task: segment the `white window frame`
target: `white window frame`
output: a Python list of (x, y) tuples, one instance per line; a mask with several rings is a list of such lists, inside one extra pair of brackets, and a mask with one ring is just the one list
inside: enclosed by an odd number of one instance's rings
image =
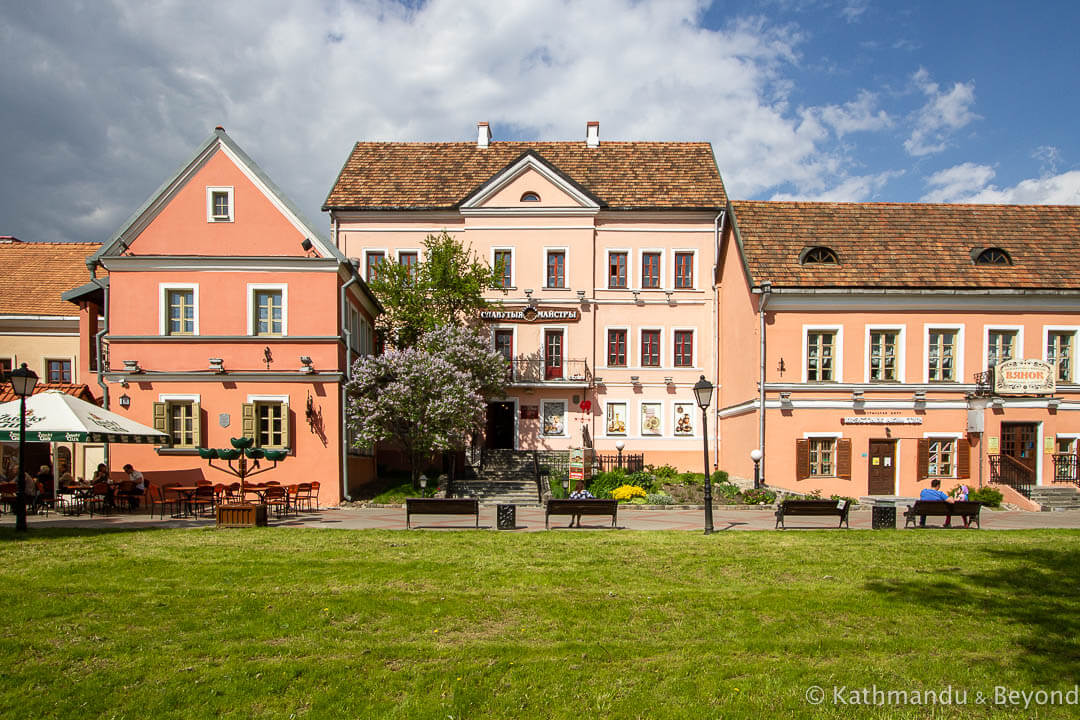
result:
[(361, 260), (362, 258), (362, 266), (361, 268), (363, 275), (364, 282), (368, 282), (367, 274), (368, 264), (368, 255), (382, 253), (383, 262), (385, 262), (391, 257), (391, 252), (385, 248), (368, 248), (363, 250)]
[[(189, 290), (193, 292), (194, 319), (192, 336), (198, 336), (200, 332), (200, 316), (199, 283), (159, 283), (159, 336), (167, 336), (168, 322), (168, 292), (174, 290)], [(188, 335), (181, 335), (178, 337), (185, 337)]]
[(815, 380), (812, 384), (829, 384), (842, 383), (844, 376), (843, 370), (844, 366), (843, 359), (844, 359), (843, 346), (844, 339), (843, 332), (845, 327), (841, 324), (803, 324), (802, 328), (801, 379), (804, 384), (811, 383), (808, 379), (808, 334), (812, 332), (835, 332), (833, 359), (834, 378), (828, 381)]
[[(636, 282), (632, 285), (633, 289), (645, 292), (661, 292), (670, 288), (665, 287), (666, 274), (666, 248), (660, 247), (639, 248), (637, 252), (638, 264), (638, 272), (635, 277)], [(655, 288), (644, 288), (643, 283), (642, 273), (644, 266), (643, 256), (648, 253), (658, 254), (660, 263), (658, 274), (659, 287)]]
[(280, 335), (273, 335), (259, 336), (271, 338), (288, 336), (288, 285), (283, 283), (248, 283), (247, 288), (247, 336), (255, 336), (255, 323), (254, 316), (256, 291), (280, 291), (282, 303), (282, 331)]
[[(953, 442), (952, 475), (937, 475), (929, 474), (929, 463), (927, 479), (958, 479), (958, 474), (959, 454), (960, 450), (958, 441), (964, 437), (964, 434), (959, 432), (923, 432), (923, 438), (932, 441), (949, 441)], [(929, 462), (929, 450), (928, 452), (928, 464)]]
[[(671, 419), (672, 423), (671, 434), (673, 438), (695, 438), (699, 437), (697, 420), (699, 408), (693, 400), (673, 400), (671, 402)], [(681, 434), (676, 431), (676, 425), (677, 415), (675, 407), (678, 404), (687, 404), (691, 406), (691, 411), (689, 415), (692, 425), (692, 430), (691, 434)]]
[[(186, 403), (201, 404), (201, 395), (197, 393), (195, 394), (185, 394), (163, 393), (158, 395), (158, 402), (166, 404), (166, 434), (171, 435), (171, 429), (169, 424), (168, 405), (171, 403)], [(202, 439), (201, 437), (193, 437), (194, 447), (200, 446)], [(184, 448), (189, 448), (189, 446), (177, 446)]]
[[(674, 370), (699, 370), (698, 359), (698, 349), (699, 341), (697, 330), (699, 328), (688, 326), (677, 326), (671, 328), (671, 339), (670, 348), (671, 354), (669, 367)], [(687, 366), (676, 366), (674, 357), (675, 349), (675, 332), (691, 331), (692, 337), (692, 344), (691, 365)]]
[[(697, 248), (673, 248), (671, 252), (671, 271), (669, 289), (678, 292), (690, 291), (699, 289), (699, 261), (699, 253)], [(676, 253), (689, 253), (693, 255), (692, 260), (693, 265), (692, 268), (691, 280), (692, 284), (690, 288), (677, 288), (675, 280), (676, 278)]]
[[(873, 382), (882, 384), (899, 383), (906, 383), (906, 325), (892, 325), (866, 324), (865, 329), (864, 368), (864, 383), (869, 384)], [(871, 335), (876, 332), (897, 332), (897, 348), (896, 379), (892, 381), (871, 381)]]
[[(569, 246), (543, 246), (543, 252), (539, 286), (541, 290), (560, 291), (569, 291), (572, 287), (570, 275), (571, 261)], [(550, 252), (562, 252), (564, 259), (564, 285), (561, 287), (547, 287), (547, 264), (548, 257)]]
[[(42, 373), (40, 382), (49, 383), (48, 374), (48, 366), (50, 361), (66, 361), (70, 363), (70, 374), (71, 378), (68, 384), (75, 384), (77, 376), (76, 373), (76, 359), (74, 356), (59, 354), (51, 354), (42, 356)], [(16, 369), (13, 363), (12, 370)]]
[[(661, 326), (640, 326), (637, 332), (637, 346), (638, 364), (635, 369), (644, 370), (650, 370), (671, 369), (671, 362), (665, 362), (666, 358), (665, 354), (668, 343), (665, 342), (665, 328)], [(644, 366), (642, 349), (643, 339), (643, 334), (647, 331), (654, 331), (658, 333), (659, 343), (658, 354), (660, 362), (658, 366)]]
[(803, 438), (807, 440), (816, 440), (829, 439), (833, 440), (833, 450), (832, 467), (833, 473), (830, 475), (815, 475), (811, 474), (807, 476), (806, 480), (815, 479), (835, 479), (839, 478), (838, 472), (838, 459), (839, 451), (838, 440), (844, 437), (843, 432), (804, 432)]
[(1080, 326), (1056, 325), (1044, 325), (1042, 329), (1042, 360), (1048, 363), (1048, 342), (1050, 333), (1071, 333), (1073, 337), (1072, 344), (1072, 375), (1067, 381), (1058, 381), (1068, 384), (1073, 384), (1077, 383), (1078, 374), (1076, 363), (1077, 343), (1080, 342)]
[[(604, 326), (602, 342), (603, 348), (603, 363), (602, 367), (605, 369), (622, 370), (634, 369), (635, 367), (632, 362), (631, 345), (632, 347), (633, 334), (629, 325), (614, 325), (612, 326)], [(626, 339), (627, 343), (626, 354), (626, 364), (622, 366), (612, 366), (608, 364), (609, 357), (608, 350), (608, 336), (610, 330), (622, 330), (626, 332)]]
[(984, 325), (982, 336), (983, 341), (982, 368), (984, 370), (988, 368), (989, 347), (989, 336), (990, 332), (1015, 332), (1016, 334), (1013, 359), (1022, 359), (1025, 357), (1024, 350), (1024, 325)]
[[(570, 436), (569, 429), (569, 414), (568, 401), (564, 399), (540, 399), (540, 437), (554, 437), (565, 438)], [(546, 404), (558, 404), (562, 405), (563, 413), (563, 432), (559, 434), (549, 434), (544, 431), (544, 408)]]
[(924, 323), (923, 330), (922, 377), (924, 384), (930, 384), (929, 373), (929, 335), (931, 331), (938, 330), (952, 331), (956, 333), (956, 345), (953, 358), (954, 362), (954, 379), (950, 381), (932, 381), (936, 384), (960, 383), (964, 382), (965, 329), (965, 324), (945, 323)]
[[(632, 248), (625, 248), (614, 247), (605, 249), (605, 261), (602, 282), (599, 286), (602, 289), (607, 290), (628, 292), (633, 289), (633, 258), (634, 254)], [(619, 253), (626, 254), (626, 286), (622, 288), (614, 288), (609, 285), (610, 277), (610, 255)]]
[(512, 246), (493, 246), (490, 252), (490, 266), (494, 272), (496, 268), (496, 252), (509, 252), (511, 256), (510, 267), (510, 285), (504, 288), (500, 287), (494, 288), (497, 290), (517, 289), (516, 265), (517, 255), (516, 248)]
[[(605, 400), (604, 404), (603, 423), (604, 437), (615, 438), (629, 438), (631, 435), (630, 430), (633, 426), (630, 411), (632, 406), (630, 402), (626, 400)], [(612, 405), (621, 405), (625, 407), (625, 429), (623, 433), (608, 433), (608, 408)]]
[[(207, 218), (207, 223), (219, 223), (234, 222), (235, 218), (234, 189), (232, 186), (206, 186)], [(228, 217), (219, 217), (214, 214), (214, 210), (213, 197), (215, 193), (226, 193), (228, 198)]]
[[(638, 402), (638, 412), (637, 435), (641, 438), (645, 439), (666, 437), (665, 433), (666, 427), (664, 408), (665, 403), (661, 400), (653, 399), (643, 399)], [(643, 433), (642, 424), (645, 416), (643, 408), (646, 404), (658, 406), (659, 408), (660, 429), (658, 435), (651, 435)], [(690, 437), (688, 436), (679, 436), (682, 437)]]

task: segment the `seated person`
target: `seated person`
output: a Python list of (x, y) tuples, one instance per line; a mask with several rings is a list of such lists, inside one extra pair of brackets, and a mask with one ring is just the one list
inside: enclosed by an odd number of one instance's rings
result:
[[(573, 500), (592, 499), (595, 496), (586, 489), (582, 480), (576, 482), (575, 490), (570, 494), (569, 499)], [(580, 514), (573, 516), (569, 527), (573, 527), (576, 520), (577, 525), (580, 529), (581, 525)]]
[[(942, 501), (950, 503), (954, 501), (945, 493), (940, 490), (941, 480), (936, 478), (931, 481), (931, 487), (923, 489), (920, 493), (919, 500), (926, 501)], [(951, 514), (946, 516), (944, 527), (951, 527)], [(921, 514), (919, 526), (926, 527), (926, 516)], [(965, 527), (967, 526), (966, 517), (965, 519)]]

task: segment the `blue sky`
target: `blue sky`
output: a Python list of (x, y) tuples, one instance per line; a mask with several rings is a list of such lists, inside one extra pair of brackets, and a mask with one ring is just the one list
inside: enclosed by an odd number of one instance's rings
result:
[(319, 208), (353, 142), (360, 140), (473, 140), (477, 120), (490, 121), (495, 139), (582, 140), (586, 120), (600, 120), (602, 140), (707, 140), (711, 142), (731, 197), (742, 199), (812, 199), (846, 201), (1080, 203), (1080, 150), (1075, 139), (1079, 5), (1068, 3), (995, 3), (774, 0), (761, 2), (702, 2), (695, 0), (550, 0), (441, 0), (404, 4), (388, 0), (261, 0), (257, 3), (166, 2), (155, 0), (100, 0), (96, 2), (5, 3), (0, 11), (0, 232), (29, 240), (103, 241), (189, 156), (215, 125), (222, 124), (321, 228), (328, 222)]

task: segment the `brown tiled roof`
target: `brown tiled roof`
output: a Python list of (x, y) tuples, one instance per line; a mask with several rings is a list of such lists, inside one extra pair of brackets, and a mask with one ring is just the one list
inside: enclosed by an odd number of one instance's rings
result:
[[(90, 390), (88, 385), (83, 384), (50, 383), (38, 382), (34, 388), (34, 395), (51, 390), (57, 390), (83, 400), (96, 403), (97, 401)], [(9, 382), (5, 381), (0, 388), (0, 403), (8, 402), (19, 398), (14, 393)]]
[(50, 315), (57, 316), (78, 316), (78, 306), (61, 299), (61, 293), (90, 281), (90, 276), (84, 260), (101, 246), (96, 243), (66, 243), (0, 242), (0, 314)]
[[(953, 288), (1080, 289), (1080, 206), (1031, 206), (741, 201), (732, 203), (748, 269), (755, 285), (767, 279), (776, 287)], [(1012, 266), (974, 265), (972, 251), (992, 247), (1004, 248), (1012, 258)], [(799, 265), (802, 250), (816, 246), (829, 246), (838, 256), (839, 264)]]
[(493, 142), (485, 149), (473, 143), (357, 143), (326, 200), (323, 209), (444, 209), (456, 207), (477, 189), (530, 150), (609, 208), (722, 208), (727, 201), (710, 143), (603, 142), (596, 148), (587, 148), (584, 142), (507, 142)]

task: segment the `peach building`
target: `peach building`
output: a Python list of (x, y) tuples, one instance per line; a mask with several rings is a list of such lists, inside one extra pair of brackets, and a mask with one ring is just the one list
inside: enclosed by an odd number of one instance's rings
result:
[(288, 450), (286, 461), (261, 478), (288, 483), (319, 480), (322, 504), (334, 504), (374, 473), (374, 457), (346, 447), (343, 387), (351, 360), (372, 350), (372, 320), (381, 309), (352, 265), (306, 221), (258, 166), (218, 127), (188, 162), (155, 193), (86, 263), (104, 290), (106, 310), (104, 376), (108, 384), (107, 407), (171, 434), (172, 447), (115, 445), (110, 448), (110, 466), (113, 473), (129, 462), (152, 482), (234, 481), (232, 476), (209, 468), (195, 449), (230, 447), (230, 437), (253, 437), (258, 447)]
[(1017, 501), (1057, 481), (1076, 483), (1076, 445), (1080, 434), (1080, 393), (1075, 357), (1080, 327), (1080, 265), (1076, 260), (1080, 207), (734, 202), (732, 231), (725, 233), (721, 262), (720, 375), (722, 382), (719, 405), (721, 466), (744, 478), (753, 474), (749, 450), (762, 446), (764, 479), (771, 486), (849, 496), (916, 494), (937, 477), (946, 490), (963, 482), (973, 487), (998, 482)]
[(727, 200), (711, 147), (706, 143), (600, 142), (598, 123), (587, 124), (585, 139), (572, 142), (493, 142), (487, 123), (479, 123), (476, 142), (416, 143), (357, 142), (323, 206), (330, 211), (333, 241), (342, 254), (358, 261), (369, 279), (383, 262), (411, 263), (423, 260), (423, 240), (429, 235), (448, 231), (493, 267), (504, 267), (500, 288), (489, 296), (499, 307), (483, 315), (493, 346), (506, 356), (512, 374), (507, 396), (489, 404), (483, 443), (489, 448), (562, 450), (585, 446), (612, 454), (620, 441), (629, 453), (644, 453), (645, 463), (670, 463), (687, 470), (702, 466), (701, 412), (693, 403), (692, 385), (703, 375), (716, 382), (718, 295), (714, 280), (720, 229)]

